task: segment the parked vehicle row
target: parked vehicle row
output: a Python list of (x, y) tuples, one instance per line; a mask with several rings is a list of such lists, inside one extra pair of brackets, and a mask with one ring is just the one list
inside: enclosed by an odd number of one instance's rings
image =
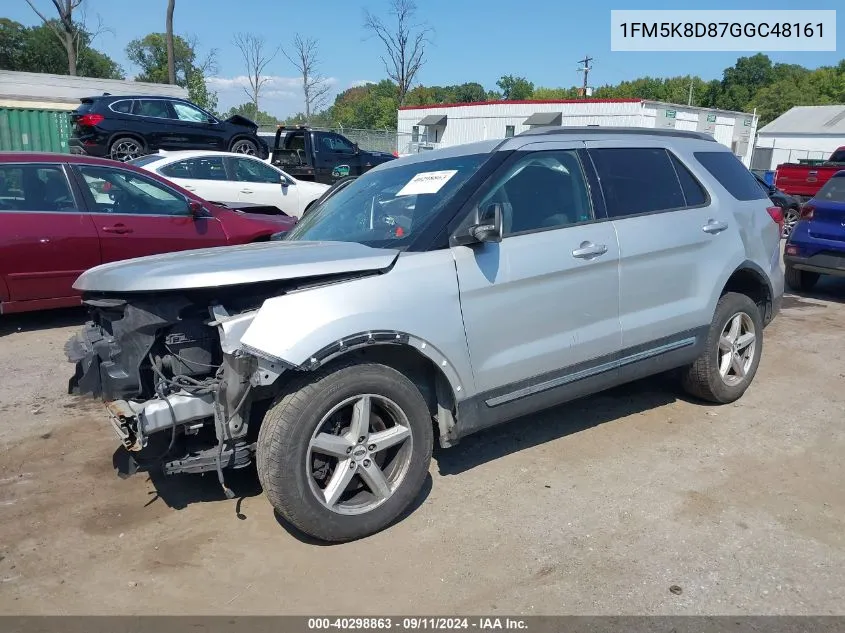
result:
[(267, 143), (257, 135), (258, 125), (238, 114), (223, 121), (187, 100), (167, 97), (102, 95), (83, 99), (72, 117), (73, 133), (69, 143), (72, 153), (108, 158), (125, 161), (162, 150), (199, 149), (240, 153), (266, 158), (268, 154)]
[(748, 170), (709, 135), (681, 130), (537, 128), (514, 137), (437, 150), (386, 163), (336, 185), (278, 242), (152, 256), (88, 269), (76, 282), (93, 318), (66, 346), (76, 369), (71, 384), (76, 392), (103, 398), (133, 470), (160, 467), (167, 474), (214, 471), (228, 496), (224, 473), (255, 461), (264, 491), (279, 515), (305, 533), (332, 542), (368, 536), (390, 524), (415, 500), (427, 475), (435, 435), (443, 448), (489, 426), (651, 374), (676, 369), (687, 392), (718, 404), (738, 400), (753, 380), (761, 358), (763, 329), (779, 310), (783, 289), (780, 253), (782, 210), (772, 204)]
[(297, 222), (293, 217), (258, 215), (238, 210), (251, 208), (248, 204), (221, 206), (212, 204), (156, 174), (110, 160), (66, 154), (0, 153), (0, 313), (7, 313), (79, 305), (81, 295), (71, 286), (85, 270), (109, 262), (159, 253), (268, 240), (273, 234), (289, 230)]

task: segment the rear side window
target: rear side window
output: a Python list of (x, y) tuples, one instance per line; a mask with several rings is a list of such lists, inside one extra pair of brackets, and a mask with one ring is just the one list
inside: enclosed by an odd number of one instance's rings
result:
[(9, 165), (0, 166), (0, 211), (56, 212), (63, 211), (69, 212), (78, 210), (63, 169), (56, 165)]
[(814, 197), (818, 200), (823, 200), (835, 202), (845, 202), (845, 177), (831, 177)]
[(678, 209), (688, 206), (675, 168), (666, 150), (661, 148), (603, 148), (589, 150), (601, 183), (601, 187), (605, 197), (608, 215), (613, 218), (646, 213)]
[(159, 118), (171, 118), (170, 112), (166, 101), (162, 99), (142, 99), (135, 102), (135, 108), (134, 112), (136, 115)]
[(121, 100), (115, 102), (111, 104), (110, 109), (115, 112), (120, 113), (126, 114), (131, 113), (132, 107), (132, 100)]
[(158, 170), (160, 174), (170, 178), (176, 178), (206, 180), (215, 180), (224, 181), (228, 179), (226, 171), (222, 157), (197, 157), (179, 161), (163, 167)]
[(715, 152), (695, 152), (694, 156), (705, 169), (737, 200), (744, 201), (765, 199), (767, 196), (751, 172), (731, 153), (727, 151), (717, 151)]

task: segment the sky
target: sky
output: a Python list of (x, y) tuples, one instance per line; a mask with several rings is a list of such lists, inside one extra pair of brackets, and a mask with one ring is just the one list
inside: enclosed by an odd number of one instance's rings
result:
[[(838, 63), (845, 55), (845, 7), (840, 0), (744, 0), (697, 2), (635, 0), (537, 0), (527, 3), (511, 0), (418, 0), (417, 20), (434, 29), (417, 82), (426, 85), (445, 85), (476, 81), (490, 91), (499, 77), (508, 74), (524, 76), (538, 86), (554, 87), (580, 85), (579, 62), (586, 54), (593, 58), (589, 82), (594, 87), (647, 75), (658, 77), (695, 74), (707, 79), (721, 78), (723, 69), (734, 64), (737, 57), (753, 53), (717, 52), (658, 53), (652, 52), (610, 52), (610, 9), (619, 9), (819, 9), (841, 9), (837, 14), (838, 52), (766, 53), (776, 62), (797, 63), (811, 68)], [(388, 0), (318, 0), (296, 2), (289, 0), (176, 0), (174, 28), (177, 34), (197, 37), (200, 58), (211, 49), (217, 50), (218, 69), (210, 84), (218, 93), (220, 110), (245, 102), (246, 69), (240, 53), (232, 43), (234, 32), (248, 32), (263, 37), (271, 49), (281, 45), (289, 50), (295, 33), (318, 40), (322, 74), (330, 79), (334, 94), (354, 85), (385, 78), (381, 44), (362, 28), (365, 8), (386, 18)], [(93, 44), (120, 64), (130, 79), (138, 71), (124, 55), (127, 42), (151, 32), (164, 32), (167, 0), (85, 0), (88, 23), (96, 24), (98, 15), (113, 32), (100, 35)], [(262, 93), (260, 108), (280, 118), (303, 110), (301, 83), (293, 66), (280, 52), (265, 70), (271, 79)], [(29, 26), (40, 21), (24, 0), (0, 0), (0, 14)], [(44, 13), (53, 10), (51, 0), (32, 0)]]

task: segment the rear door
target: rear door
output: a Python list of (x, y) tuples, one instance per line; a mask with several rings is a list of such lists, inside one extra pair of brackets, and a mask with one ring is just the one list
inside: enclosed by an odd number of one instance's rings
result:
[(137, 131), (143, 134), (150, 148), (155, 149), (175, 150), (187, 148), (185, 133), (180, 128), (168, 100), (161, 98), (142, 98), (134, 101), (133, 114), (138, 120), (140, 127)]
[(103, 262), (115, 261), (159, 253), (217, 246), (227, 243), (226, 236), (218, 219), (209, 214), (203, 217), (195, 217), (190, 214), (187, 199), (179, 192), (149, 177), (117, 167), (74, 165), (75, 170), (88, 202), (100, 241)]
[(238, 187), (228, 177), (224, 156), (197, 156), (170, 163), (159, 168), (156, 172), (184, 188), (207, 200), (214, 202), (236, 202), (238, 198)]
[[(589, 153), (599, 177), (608, 215), (613, 221), (620, 247), (620, 317), (624, 350), (634, 350), (649, 354), (694, 345), (696, 329), (709, 325), (712, 317), (710, 304), (714, 289), (731, 261), (731, 252), (742, 248), (740, 230), (728, 204), (716, 204), (684, 163), (661, 143), (653, 140), (587, 142)], [(748, 178), (761, 199), (766, 196), (749, 173)]]
[(98, 235), (93, 221), (71, 188), (64, 165), (57, 163), (32, 163), (18, 164), (0, 163), (0, 270), (11, 301), (26, 301), (40, 299), (53, 299), (75, 296), (72, 285), (76, 278), (87, 269), (101, 263)]
[(618, 351), (621, 337), (618, 311), (619, 291), (619, 250), (612, 222), (601, 222), (593, 207), (583, 159), (583, 142), (533, 143), (510, 159), (471, 205), (484, 211), (494, 202), (503, 206), (504, 232), (502, 242), (453, 247), (468, 346), (477, 388), (484, 393), (491, 412), (502, 405), (515, 406), (530, 394), (545, 398), (556, 389), (577, 381), (581, 372), (612, 375), (611, 356)]

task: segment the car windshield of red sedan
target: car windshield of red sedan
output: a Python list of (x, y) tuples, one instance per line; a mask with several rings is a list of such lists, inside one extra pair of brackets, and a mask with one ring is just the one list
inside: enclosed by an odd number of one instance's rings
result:
[(420, 233), (463, 185), (491, 155), (475, 154), (444, 158), (388, 167), (368, 172), (326, 199), (308, 215), (286, 236), (286, 240), (305, 241), (335, 241), (356, 242), (375, 247), (407, 248), (412, 238)]

